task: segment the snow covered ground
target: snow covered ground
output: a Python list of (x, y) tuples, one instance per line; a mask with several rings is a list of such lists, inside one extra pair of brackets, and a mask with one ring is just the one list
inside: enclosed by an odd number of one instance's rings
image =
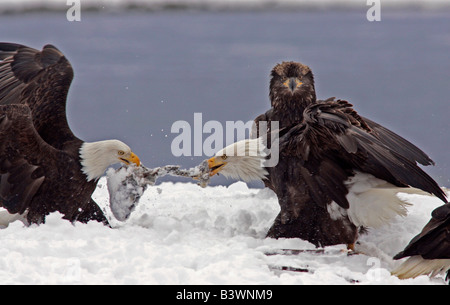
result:
[[(390, 275), (390, 270), (399, 263), (390, 258), (401, 250), (429, 219), (430, 211), (442, 203), (437, 199), (429, 196), (404, 194), (412, 204), (408, 217), (397, 218), (394, 223), (363, 236), (359, 248), (367, 254), (348, 256), (342, 253), (343, 246), (328, 247), (323, 254), (306, 252), (295, 255), (265, 255), (283, 249), (314, 249), (313, 245), (298, 239), (266, 239), (265, 234), (279, 210), (275, 195), (267, 189), (249, 189), (245, 183), (238, 182), (227, 187), (221, 186), (201, 188), (191, 183), (175, 183), (167, 182), (148, 188), (136, 209), (126, 222), (120, 222), (114, 219), (108, 207), (108, 194), (105, 177), (101, 179), (94, 197), (110, 216), (113, 230), (95, 222), (73, 225), (62, 219), (58, 213), (48, 216), (45, 225), (26, 227), (18, 220), (0, 232), (0, 284), (351, 284), (444, 284), (443, 278), (432, 279), (422, 276), (412, 280), (400, 280)], [(280, 271), (283, 266), (306, 269), (310, 272)]]

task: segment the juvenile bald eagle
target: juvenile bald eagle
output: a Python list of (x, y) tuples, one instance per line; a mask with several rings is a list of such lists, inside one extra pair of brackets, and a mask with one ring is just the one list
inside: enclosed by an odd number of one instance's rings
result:
[(446, 204), (433, 210), (431, 220), (426, 224), (421, 233), (412, 239), (405, 249), (396, 255), (393, 259), (400, 259), (410, 257), (391, 273), (402, 279), (410, 278), (414, 278), (420, 275), (429, 275), (432, 277), (447, 271), (447, 280), (450, 280), (450, 204)]
[[(275, 132), (270, 129), (271, 121), (279, 121), (279, 161), (276, 166), (264, 168), (268, 173), (263, 180), (266, 186), (276, 192), (281, 210), (268, 233), (268, 237), (279, 238), (301, 238), (319, 246), (346, 244), (351, 248), (357, 239), (359, 229), (366, 227), (376, 227), (382, 225), (397, 214), (406, 215), (405, 204), (395, 196), (401, 187), (404, 192), (410, 187), (417, 188), (435, 195), (447, 203), (445, 195), (433, 179), (417, 166), (416, 162), (426, 165), (434, 164), (432, 160), (418, 148), (393, 132), (374, 122), (359, 115), (348, 102), (331, 98), (324, 101), (316, 100), (313, 74), (309, 67), (295, 62), (284, 62), (275, 66), (271, 72), (270, 91), (271, 109), (255, 119), (258, 137)], [(208, 161), (212, 175), (219, 172), (231, 176), (241, 176), (244, 159), (237, 157), (231, 158), (222, 151)], [(266, 130), (259, 127), (262, 120), (268, 122)], [(231, 145), (242, 146), (244, 142), (239, 142)], [(236, 148), (229, 147), (224, 150), (232, 151)], [(270, 149), (270, 140), (267, 145)]]
[(47, 45), (40, 51), (22, 45), (9, 43), (0, 43), (0, 205), (10, 213), (26, 215), (28, 223), (41, 223), (45, 221), (45, 216), (54, 211), (61, 212), (66, 220), (86, 222), (93, 219), (107, 224), (105, 216), (96, 203), (92, 200), (91, 195), (95, 190), (98, 179), (110, 165), (118, 162), (140, 164), (139, 159), (127, 145), (116, 139), (90, 143), (84, 142), (76, 137), (69, 128), (66, 117), (66, 99), (73, 76), (73, 71), (69, 62), (60, 51), (51, 45)]

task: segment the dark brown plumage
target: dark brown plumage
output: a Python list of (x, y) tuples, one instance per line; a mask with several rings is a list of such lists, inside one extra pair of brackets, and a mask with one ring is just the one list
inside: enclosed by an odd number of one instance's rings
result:
[[(425, 260), (423, 261), (418, 260), (416, 266), (427, 264), (427, 260), (450, 260), (450, 204), (448, 203), (433, 210), (431, 220), (426, 224), (421, 233), (414, 237), (405, 248), (405, 249), (396, 255), (393, 259), (401, 259), (407, 257), (419, 256)], [(444, 262), (440, 264), (435, 263), (432, 269), (423, 268), (423, 267), (417, 269), (423, 273), (418, 273), (418, 271), (411, 272), (414, 268), (403, 270), (404, 266), (408, 266), (408, 262), (405, 263), (397, 269), (396, 273), (404, 275), (401, 277), (412, 277), (429, 272), (435, 272), (440, 268), (444, 271), (448, 270), (447, 276), (447, 280), (450, 280), (450, 261)]]
[(107, 223), (103, 213), (91, 198), (96, 186), (96, 181), (87, 181), (85, 175), (81, 171), (81, 167), (76, 154), (81, 144), (72, 144), (74, 148), (67, 148), (63, 150), (56, 149), (43, 141), (36, 132), (33, 124), (31, 110), (25, 105), (1, 105), (0, 110), (0, 173), (1, 177), (0, 190), (1, 205), (11, 214), (27, 212), (27, 220), (31, 223), (43, 223), (46, 215), (51, 212), (58, 211), (65, 215), (64, 217), (72, 221), (76, 220), (85, 222), (92, 219)]
[(432, 213), (432, 218), (423, 229), (421, 233), (414, 237), (405, 249), (393, 258), (398, 259), (408, 256), (419, 255), (426, 259), (450, 259), (450, 204), (446, 204), (435, 209)]
[(264, 183), (277, 194), (281, 210), (267, 236), (277, 238), (284, 237), (291, 238), (298, 237), (309, 241), (318, 246), (324, 246), (338, 244), (353, 244), (357, 239), (359, 227), (343, 211), (338, 218), (329, 211), (333, 201), (343, 210), (349, 210), (348, 185), (344, 182), (358, 173), (367, 173), (398, 187), (415, 187), (435, 195), (447, 203), (445, 195), (433, 179), (417, 166), (416, 162), (426, 165), (434, 164), (432, 160), (416, 146), (380, 125), (359, 115), (348, 102), (332, 98), (324, 101), (316, 100), (313, 75), (309, 67), (296, 62), (284, 62), (274, 67), (271, 74), (270, 89), (271, 109), (255, 119), (258, 137), (272, 130), (259, 130), (259, 121), (279, 121), (280, 129), (280, 159), (277, 166), (266, 168), (269, 174)]
[(93, 219), (107, 224), (104, 214), (91, 198), (96, 186), (97, 180), (88, 178), (84, 172), (80, 152), (84, 142), (73, 135), (68, 125), (66, 117), (66, 98), (73, 76), (73, 71), (69, 62), (60, 51), (53, 46), (47, 45), (40, 51), (22, 45), (7, 43), (0, 43), (0, 204), (11, 213), (26, 214), (29, 223), (43, 223), (46, 215), (55, 211), (61, 212), (67, 220), (86, 222)]

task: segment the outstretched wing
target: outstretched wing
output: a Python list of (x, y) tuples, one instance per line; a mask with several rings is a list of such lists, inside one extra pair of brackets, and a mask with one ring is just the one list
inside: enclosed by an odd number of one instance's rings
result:
[[(425, 153), (419, 148), (410, 142), (394, 132), (379, 124), (365, 117), (360, 116), (352, 109), (351, 111), (353, 116), (360, 122), (364, 124), (364, 129), (367, 130), (382, 143), (398, 153), (411, 161), (417, 162), (425, 166), (430, 165), (435, 165), (432, 159)], [(341, 103), (344, 101), (336, 101), (335, 97), (331, 97), (326, 100), (318, 101), (319, 103), (323, 103), (336, 102)]]
[(419, 148), (405, 139), (388, 129), (381, 125), (371, 120), (364, 117), (363, 119), (372, 130), (371, 134), (374, 136), (384, 144), (394, 150), (401, 155), (409, 159), (419, 163), (426, 166), (429, 165), (434, 165), (433, 160)]
[(73, 78), (73, 70), (69, 62), (59, 50), (51, 45), (47, 45), (40, 51), (23, 45), (8, 43), (0, 43), (0, 105), (17, 104), (27, 104), (31, 110), (33, 122), (37, 131), (43, 140), (61, 150), (66, 142), (76, 140), (68, 125), (66, 115), (66, 101), (69, 88)]
[(56, 165), (51, 163), (61, 158), (61, 153), (43, 141), (36, 132), (34, 128), (29, 107), (25, 105), (0, 105), (0, 204), (11, 213), (23, 213), (26, 209), (46, 178), (46, 172), (45, 167)]
[(380, 140), (372, 131), (371, 127), (353, 110), (352, 105), (345, 101), (327, 101), (311, 105), (305, 109), (303, 121), (289, 130), (280, 140), (280, 153), (289, 156), (295, 156), (302, 161), (300, 165), (304, 172), (302, 176), (307, 184), (311, 196), (318, 205), (325, 205), (332, 200), (344, 208), (348, 208), (349, 204), (346, 197), (347, 191), (344, 182), (348, 176), (352, 174), (349, 170), (367, 173), (398, 186), (412, 186), (433, 194), (445, 202), (447, 202), (444, 192), (431, 177), (418, 167), (414, 159), (409, 156), (403, 156), (396, 145), (389, 145), (388, 141)]

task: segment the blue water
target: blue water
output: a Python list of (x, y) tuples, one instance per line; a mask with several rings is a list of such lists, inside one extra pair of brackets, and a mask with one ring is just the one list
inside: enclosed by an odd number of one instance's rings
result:
[[(283, 60), (301, 61), (311, 67), (315, 75), (318, 98), (334, 96), (351, 101), (359, 113), (381, 123), (415, 143), (431, 156), (437, 166), (425, 168), (442, 186), (450, 186), (449, 142), (450, 92), (450, 14), (433, 12), (384, 12), (381, 22), (367, 22), (365, 11), (285, 12), (185, 12), (150, 13), (128, 12), (109, 14), (82, 12), (82, 22), (68, 22), (63, 12), (0, 16), (0, 40), (17, 42), (39, 48), (48, 43), (52, 43), (65, 53), (74, 67), (75, 77), (70, 93), (68, 107), (69, 124), (78, 136), (87, 141), (115, 138), (126, 141), (141, 158), (145, 165), (151, 167), (168, 164), (180, 164), (184, 167), (195, 166), (207, 156), (175, 157), (171, 151), (171, 142), (178, 135), (169, 132), (174, 121), (183, 120), (193, 123), (194, 112), (202, 113), (203, 121), (249, 121), (269, 108), (268, 90), (269, 74), (272, 67)], [(231, 183), (220, 177), (214, 179), (212, 184)]]

